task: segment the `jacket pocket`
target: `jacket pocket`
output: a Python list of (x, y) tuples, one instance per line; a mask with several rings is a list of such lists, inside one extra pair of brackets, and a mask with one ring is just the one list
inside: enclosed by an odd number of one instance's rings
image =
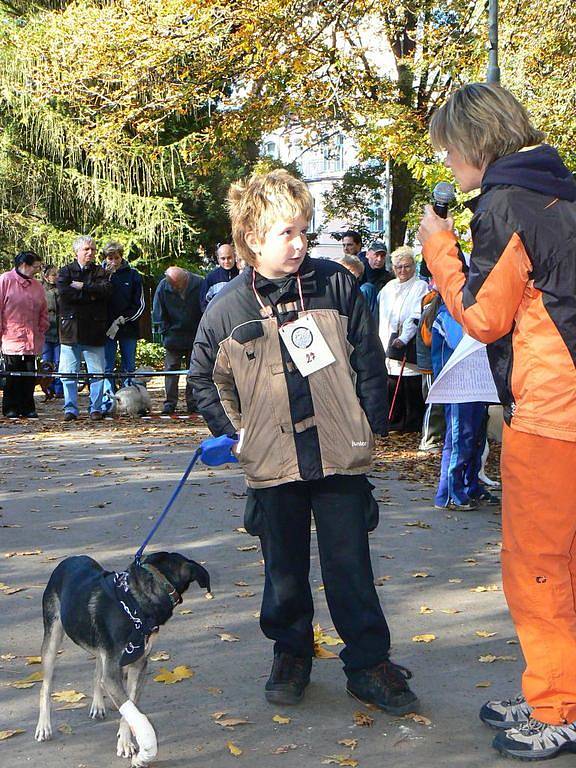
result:
[(67, 344), (71, 344), (76, 343), (76, 319), (74, 314), (63, 314), (60, 318), (60, 322), (59, 329), (61, 342)]

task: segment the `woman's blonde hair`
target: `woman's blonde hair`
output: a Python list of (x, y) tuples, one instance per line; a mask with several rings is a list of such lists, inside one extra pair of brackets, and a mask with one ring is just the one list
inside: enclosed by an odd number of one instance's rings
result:
[(438, 151), (454, 147), (469, 164), (479, 169), (484, 167), (500, 157), (514, 153), (525, 147), (541, 143), (545, 139), (545, 134), (533, 127), (525, 109), (511, 93), (500, 86), (490, 83), (473, 83), (462, 87), (452, 94), (446, 103), (433, 114), (430, 125), (430, 137), (433, 145)]
[(402, 258), (410, 258), (415, 265), (416, 261), (415, 258), (414, 249), (410, 246), (400, 246), (392, 252), (390, 257), (392, 265), (396, 266), (397, 261)]
[(256, 255), (248, 245), (245, 238), (248, 232), (254, 232), (258, 240), (262, 240), (276, 221), (293, 219), (301, 216), (310, 222), (313, 214), (314, 201), (305, 183), (289, 174), (286, 170), (280, 169), (263, 174), (254, 174), (246, 180), (231, 185), (228, 195), (228, 205), (234, 243), (237, 252), (248, 264), (255, 265)]
[(334, 260), (343, 266), (347, 269), (359, 279), (363, 276), (365, 270), (365, 266), (361, 260), (361, 259), (354, 255), (349, 254), (345, 254)]

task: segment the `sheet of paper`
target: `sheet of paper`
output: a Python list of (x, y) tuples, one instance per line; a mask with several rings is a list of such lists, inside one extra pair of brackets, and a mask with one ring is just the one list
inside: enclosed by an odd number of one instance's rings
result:
[(450, 358), (430, 388), (426, 403), (454, 403), (475, 402), (498, 403), (499, 399), (487, 356), (486, 345), (465, 334)]

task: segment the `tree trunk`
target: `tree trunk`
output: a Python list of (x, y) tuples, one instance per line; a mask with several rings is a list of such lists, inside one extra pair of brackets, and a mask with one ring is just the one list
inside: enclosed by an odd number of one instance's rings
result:
[(403, 163), (399, 163), (391, 160), (390, 164), (392, 183), (392, 200), (390, 217), (391, 239), (391, 246), (392, 250), (404, 244), (404, 239), (406, 234), (407, 224), (404, 218), (408, 212), (414, 195), (414, 180), (407, 166)]

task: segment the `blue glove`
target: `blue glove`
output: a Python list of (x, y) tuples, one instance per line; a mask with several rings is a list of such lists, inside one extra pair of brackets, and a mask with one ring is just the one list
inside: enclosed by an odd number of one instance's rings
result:
[(236, 445), (238, 441), (223, 434), (222, 436), (209, 438), (203, 441), (200, 446), (200, 457), (204, 464), (208, 466), (217, 466), (227, 463), (238, 463), (238, 460), (232, 452), (232, 448)]

